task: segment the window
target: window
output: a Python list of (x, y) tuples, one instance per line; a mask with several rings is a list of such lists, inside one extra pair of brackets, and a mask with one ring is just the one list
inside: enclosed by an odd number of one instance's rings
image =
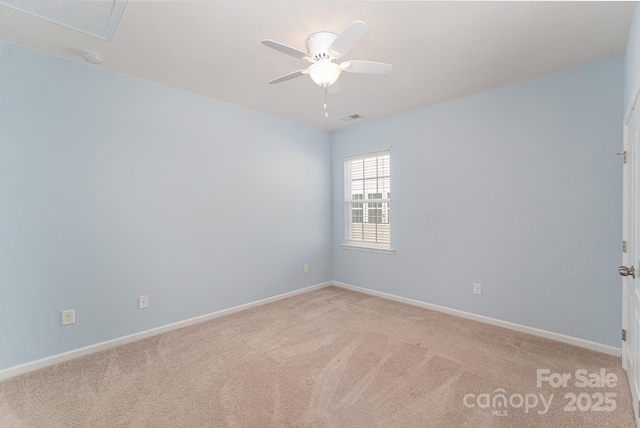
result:
[(377, 249), (390, 249), (390, 152), (381, 152), (345, 159), (345, 247), (353, 246)]

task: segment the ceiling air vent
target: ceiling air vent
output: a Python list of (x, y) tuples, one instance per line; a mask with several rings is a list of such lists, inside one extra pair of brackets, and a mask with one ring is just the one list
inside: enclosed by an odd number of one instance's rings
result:
[(349, 121), (361, 118), (362, 117), (361, 115), (356, 113), (357, 114), (354, 114), (342, 117), (340, 120), (347, 121)]

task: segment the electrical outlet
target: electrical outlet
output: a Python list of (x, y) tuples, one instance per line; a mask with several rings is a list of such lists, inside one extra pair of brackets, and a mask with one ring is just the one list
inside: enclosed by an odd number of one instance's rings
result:
[(75, 323), (75, 311), (76, 310), (72, 309), (70, 310), (66, 310), (61, 312), (61, 323), (63, 326), (73, 324)]
[(142, 295), (144, 296), (139, 296), (138, 301), (138, 305), (139, 309), (143, 309), (148, 307), (148, 295)]
[(482, 287), (480, 283), (473, 283), (473, 293), (477, 295), (481, 295), (482, 291)]
[(308, 264), (304, 264), (303, 268), (303, 272), (306, 273), (310, 272), (309, 271), (309, 266)]

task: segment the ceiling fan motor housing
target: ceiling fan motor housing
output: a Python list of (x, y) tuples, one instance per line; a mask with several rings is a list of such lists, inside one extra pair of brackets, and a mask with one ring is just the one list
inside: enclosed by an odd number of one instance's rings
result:
[(308, 37), (306, 44), (308, 52), (315, 61), (326, 59), (331, 60), (329, 49), (332, 44), (337, 37), (337, 34), (330, 32), (317, 32)]

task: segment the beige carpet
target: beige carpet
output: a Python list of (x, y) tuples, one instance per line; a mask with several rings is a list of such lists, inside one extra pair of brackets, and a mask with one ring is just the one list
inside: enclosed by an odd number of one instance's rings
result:
[[(635, 427), (629, 389), (619, 358), (391, 301), (333, 287), (329, 287), (67, 362), (0, 382), (0, 427), (434, 427)], [(537, 369), (547, 369), (553, 383), (565, 372), (571, 375), (566, 387), (552, 388), (547, 380), (537, 387)], [(579, 369), (591, 374), (592, 387), (582, 385)], [(609, 384), (602, 384), (602, 369)], [(500, 400), (500, 393), (506, 397), (506, 405)]]

